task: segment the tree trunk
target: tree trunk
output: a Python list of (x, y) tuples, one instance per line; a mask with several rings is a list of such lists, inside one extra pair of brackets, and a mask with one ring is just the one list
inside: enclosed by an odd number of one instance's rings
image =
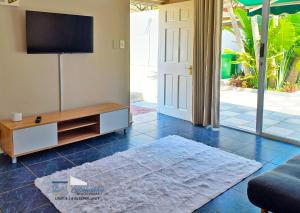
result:
[(260, 53), (259, 48), (260, 50), (260, 43), (259, 45), (260, 37), (259, 28), (258, 23), (257, 16), (254, 16), (252, 17), (251, 18), (252, 32), (253, 36), (254, 48), (255, 52), (256, 66), (257, 72), (259, 72), (259, 65)]
[(271, 58), (270, 57), (269, 62), (267, 69), (267, 75), (269, 76), (267, 80), (268, 80), (268, 87), (272, 89), (275, 89), (277, 84), (277, 77), (276, 79), (277, 73), (277, 67), (276, 63), (275, 58)]
[[(231, 21), (232, 26), (234, 31), (235, 36), (238, 48), (240, 52), (245, 53), (245, 50), (243, 42), (242, 37), (236, 17), (234, 13), (232, 4), (232, 0), (225, 0), (225, 7), (227, 8)], [(245, 74), (250, 74), (250, 71), (248, 66), (243, 65), (243, 67)]]
[(292, 83), (295, 84), (297, 83), (300, 70), (299, 64), (300, 62), (300, 58), (298, 57), (296, 58), (295, 58), (293, 63), (291, 67), (291, 70), (286, 80), (286, 82)]

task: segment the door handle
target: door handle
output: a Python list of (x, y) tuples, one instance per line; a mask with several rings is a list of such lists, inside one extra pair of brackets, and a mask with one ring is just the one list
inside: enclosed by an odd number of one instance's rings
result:
[(187, 68), (184, 69), (188, 70), (188, 74), (191, 75), (193, 74), (193, 66), (192, 65)]

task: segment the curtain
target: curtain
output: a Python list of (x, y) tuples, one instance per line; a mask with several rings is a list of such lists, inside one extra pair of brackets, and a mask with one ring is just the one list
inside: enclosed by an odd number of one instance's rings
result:
[(210, 126), (217, 128), (220, 126), (219, 116), (220, 112), (220, 75), (221, 53), (222, 20), (223, 12), (223, 0), (194, 0), (195, 8), (195, 30), (194, 53), (193, 89), (193, 121), (195, 125)]

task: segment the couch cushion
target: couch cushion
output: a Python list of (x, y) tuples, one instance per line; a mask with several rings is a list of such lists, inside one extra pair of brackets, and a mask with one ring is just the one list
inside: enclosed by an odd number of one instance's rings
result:
[(255, 205), (261, 208), (266, 209), (273, 212), (279, 212), (300, 213), (300, 155), (299, 155), (282, 165), (272, 171), (268, 172), (257, 177), (249, 181), (248, 186), (248, 196), (250, 201)]

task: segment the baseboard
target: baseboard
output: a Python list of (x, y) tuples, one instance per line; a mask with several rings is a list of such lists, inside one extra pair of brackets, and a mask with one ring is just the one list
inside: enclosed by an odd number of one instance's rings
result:
[(129, 122), (130, 124), (133, 123), (133, 118), (132, 120), (133, 116), (131, 112), (129, 114)]

